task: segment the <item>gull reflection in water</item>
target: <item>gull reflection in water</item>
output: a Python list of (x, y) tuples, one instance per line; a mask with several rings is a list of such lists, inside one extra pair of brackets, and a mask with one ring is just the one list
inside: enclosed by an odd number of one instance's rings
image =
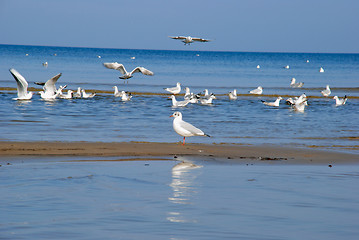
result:
[(193, 186), (193, 182), (197, 177), (199, 173), (198, 171), (192, 171), (195, 169), (201, 168), (202, 166), (194, 164), (194, 163), (186, 161), (182, 161), (174, 166), (172, 169), (172, 182), (170, 185), (173, 190), (173, 196), (169, 197), (169, 201), (173, 203), (182, 205), (182, 207), (178, 206), (176, 211), (169, 212), (168, 215), (167, 220), (173, 222), (196, 222), (195, 220), (191, 220), (187, 219), (181, 214), (181, 210), (185, 210), (185, 205), (192, 204), (191, 197), (197, 192), (195, 186)]

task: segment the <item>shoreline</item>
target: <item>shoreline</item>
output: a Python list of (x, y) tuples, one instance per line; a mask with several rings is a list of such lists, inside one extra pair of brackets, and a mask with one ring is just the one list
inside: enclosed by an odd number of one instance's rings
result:
[(144, 160), (147, 156), (149, 160), (159, 160), (155, 157), (165, 157), (171, 159), (182, 156), (206, 159), (205, 158), (225, 159), (227, 162), (260, 163), (291, 164), (324, 164), (328, 165), (339, 164), (359, 164), (359, 154), (348, 153), (320, 150), (303, 148), (294, 148), (271, 145), (263, 145), (251, 146), (235, 144), (189, 144), (183, 145), (179, 143), (131, 142), (32, 142), (18, 142), (0, 141), (0, 161), (5, 159), (16, 157), (25, 157), (29, 158), (40, 157), (105, 157), (132, 157), (126, 160)]

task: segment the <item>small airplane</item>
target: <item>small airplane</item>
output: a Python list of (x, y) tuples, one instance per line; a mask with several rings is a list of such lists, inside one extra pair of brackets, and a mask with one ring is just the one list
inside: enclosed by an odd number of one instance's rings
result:
[(178, 40), (183, 40), (181, 41), (185, 44), (183, 45), (190, 45), (190, 43), (192, 43), (196, 41), (201, 42), (207, 42), (211, 41), (211, 40), (200, 38), (188, 36), (174, 36), (176, 37), (169, 36), (170, 38)]

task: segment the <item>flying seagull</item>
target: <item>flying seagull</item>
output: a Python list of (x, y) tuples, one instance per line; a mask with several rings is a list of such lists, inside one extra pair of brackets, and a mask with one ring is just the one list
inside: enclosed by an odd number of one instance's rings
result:
[(143, 67), (137, 67), (130, 72), (127, 72), (123, 64), (120, 64), (116, 62), (112, 62), (114, 63), (103, 63), (103, 64), (106, 68), (113, 69), (120, 71), (123, 75), (118, 78), (123, 79), (128, 79), (133, 77), (133, 74), (139, 72), (145, 75), (149, 75), (151, 76), (155, 74), (151, 71)]
[(211, 40), (200, 38), (188, 36), (174, 36), (176, 37), (169, 36), (170, 38), (178, 40), (182, 40), (182, 42), (186, 45), (190, 45), (190, 43), (192, 43), (196, 41), (201, 42), (208, 42)]

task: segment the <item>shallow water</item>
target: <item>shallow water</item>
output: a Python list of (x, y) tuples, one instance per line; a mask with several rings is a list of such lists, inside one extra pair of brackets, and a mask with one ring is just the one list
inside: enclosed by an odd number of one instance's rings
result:
[[(274, 144), (332, 149), (357, 153), (359, 148), (359, 121), (359, 98), (350, 98), (352, 96), (359, 97), (359, 54), (272, 53), (208, 52), (145, 50), (71, 48), (0, 45), (0, 87), (17, 87), (8, 70), (11, 66), (16, 69), (28, 80), (30, 87), (39, 87), (32, 82), (45, 81), (59, 72), (63, 73), (56, 86), (68, 84), (68, 89), (84, 88), (111, 91), (115, 84), (121, 90), (146, 92), (165, 93), (163, 87), (174, 86), (177, 81), (190, 88), (195, 94), (206, 89), (218, 95), (212, 106), (204, 106), (192, 104), (182, 108), (171, 108), (171, 102), (164, 96), (134, 95), (130, 102), (122, 102), (111, 94), (100, 93), (93, 99), (58, 100), (51, 102), (41, 100), (38, 94), (31, 101), (23, 102), (11, 100), (16, 96), (16, 91), (0, 91), (0, 140), (9, 141), (91, 141), (118, 142), (129, 141), (176, 142), (182, 139), (172, 130), (172, 120), (168, 117), (175, 111), (181, 111), (185, 120), (197, 126), (213, 137), (209, 138), (193, 137), (187, 142), (204, 143)], [(265, 94), (282, 94), (298, 96), (304, 92), (309, 96), (319, 96), (321, 91), (329, 83), (332, 89), (332, 95), (349, 96), (346, 106), (336, 107), (333, 98), (309, 98), (309, 105), (303, 113), (294, 111), (282, 101), (280, 107), (273, 108), (262, 105), (261, 100), (274, 101), (271, 97), (242, 96), (236, 101), (230, 101), (223, 95), (236, 88), (239, 94), (246, 93), (259, 85), (263, 86)], [(117, 78), (120, 72), (103, 67), (102, 62), (122, 62), (129, 71), (136, 66), (143, 66), (155, 72), (155, 76), (136, 75), (125, 84)], [(294, 89), (288, 87), (292, 77), (305, 82), (304, 89)], [(318, 73), (319, 67), (324, 67), (326, 73)], [(46, 69), (41, 63), (46, 61), (50, 64)], [(291, 69), (283, 69), (288, 64)]]
[[(23, 159), (19, 158), (10, 160), (1, 159), (0, 176), (0, 239), (198, 239), (356, 239), (359, 233), (358, 223), (359, 209), (359, 192), (357, 187), (359, 179), (358, 167), (343, 165), (330, 168), (326, 165), (252, 165), (245, 160), (238, 162), (217, 161), (213, 159), (190, 159), (201, 168), (171, 171), (178, 162), (170, 161), (101, 162), (94, 158), (63, 158)], [(178, 160), (190, 160), (184, 158)]]

